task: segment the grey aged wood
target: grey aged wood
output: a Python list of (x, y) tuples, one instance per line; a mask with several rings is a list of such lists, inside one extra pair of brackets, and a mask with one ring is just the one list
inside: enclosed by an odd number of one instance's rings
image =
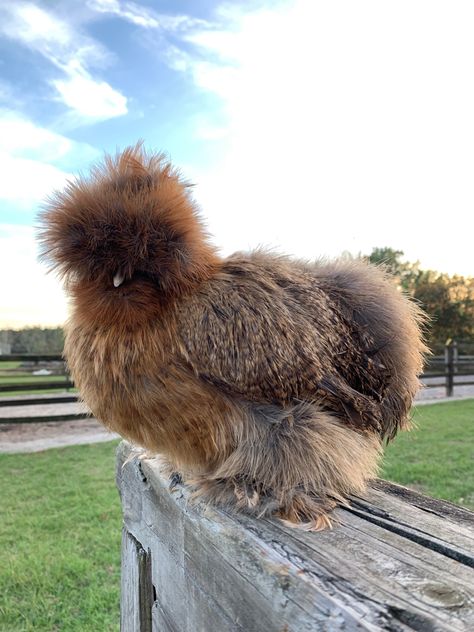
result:
[(153, 589), (151, 581), (151, 559), (149, 554), (133, 536), (124, 528), (122, 534), (122, 557), (121, 580), (121, 631), (126, 632), (132, 632), (136, 630), (143, 632), (151, 632), (151, 610), (154, 600)]
[(355, 630), (416, 631), (474, 630), (474, 514), (452, 504), (430, 499), (390, 483), (377, 481), (364, 499), (354, 498), (350, 508), (337, 510), (339, 524), (331, 531), (308, 533), (286, 527), (277, 521), (230, 514), (220, 509), (190, 502), (188, 491), (179, 485), (171, 494), (155, 460), (135, 458), (131, 446), (123, 441), (118, 450), (117, 480), (122, 500), (124, 523), (122, 575), (122, 631), (127, 632), (253, 632), (290, 632)]

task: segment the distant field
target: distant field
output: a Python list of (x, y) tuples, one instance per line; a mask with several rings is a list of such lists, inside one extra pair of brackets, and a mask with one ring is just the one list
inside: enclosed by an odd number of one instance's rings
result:
[[(15, 397), (23, 395), (36, 395), (60, 393), (66, 392), (65, 388), (56, 389), (36, 389), (32, 388), (25, 391), (10, 391), (0, 392), (0, 397)], [(78, 389), (72, 388), (67, 389), (67, 393), (76, 393)]]
[(1, 376), (3, 370), (7, 369), (14, 369), (19, 367), (21, 362), (17, 361), (6, 361), (0, 360), (0, 374)]
[(63, 375), (47, 375), (35, 376), (30, 373), (19, 373), (13, 375), (11, 374), (7, 376), (0, 376), (0, 383), (3, 384), (31, 384), (33, 385), (39, 382), (43, 383), (59, 381), (66, 381), (66, 377)]
[(57, 382), (66, 381), (66, 376), (62, 375), (56, 375), (34, 376), (31, 371), (12, 371), (12, 369), (18, 369), (21, 363), (18, 361), (4, 361), (0, 360), (0, 386), (12, 384), (22, 384), (27, 385), (31, 384), (31, 389), (20, 391), (0, 391), (0, 397), (17, 396), (24, 394), (44, 394), (53, 392), (64, 391), (66, 388), (54, 389), (35, 389), (35, 385), (51, 382)]

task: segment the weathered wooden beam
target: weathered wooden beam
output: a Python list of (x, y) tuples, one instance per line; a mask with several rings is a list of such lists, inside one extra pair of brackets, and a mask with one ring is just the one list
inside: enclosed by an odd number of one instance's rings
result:
[(46, 394), (24, 395), (13, 397), (8, 396), (0, 397), (0, 408), (6, 407), (27, 406), (35, 406), (39, 404), (70, 403), (80, 401), (78, 395), (73, 393), (61, 394), (63, 393), (56, 393), (54, 394)]
[[(474, 629), (474, 521), (472, 513), (450, 504), (426, 498), (398, 486), (377, 482), (364, 499), (354, 499), (350, 509), (337, 511), (339, 523), (332, 531), (310, 533), (289, 528), (275, 520), (257, 520), (241, 514), (234, 515), (213, 507), (191, 503), (187, 489), (179, 486), (170, 494), (167, 481), (161, 477), (157, 460), (131, 458), (131, 445), (122, 442), (118, 451), (117, 480), (122, 500), (125, 535), (122, 571), (122, 631), (148, 632), (144, 610), (149, 609), (153, 632), (288, 632), (356, 630), (426, 631)], [(133, 543), (143, 551), (149, 565), (146, 574), (137, 570), (137, 554), (129, 553)], [(149, 596), (140, 602), (140, 590)]]
[(69, 380), (50, 382), (42, 381), (39, 377), (38, 380), (34, 379), (27, 383), (23, 382), (19, 383), (4, 384), (0, 385), (0, 392), (19, 392), (24, 391), (66, 389), (73, 388), (74, 384)]
[(122, 543), (121, 602), (121, 632), (151, 632), (151, 611), (154, 601), (153, 590), (151, 580), (151, 562), (150, 555), (133, 536), (124, 528), (122, 534)]

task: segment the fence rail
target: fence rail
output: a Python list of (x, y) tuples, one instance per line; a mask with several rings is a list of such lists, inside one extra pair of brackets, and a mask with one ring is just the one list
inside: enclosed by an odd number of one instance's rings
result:
[(58, 354), (5, 354), (0, 356), (0, 362), (6, 361), (11, 362), (11, 361), (30, 362), (51, 362), (51, 361), (64, 363), (64, 359), (62, 355)]
[[(429, 358), (421, 379), (425, 387), (432, 388), (443, 386), (445, 387), (447, 397), (454, 396), (454, 386), (469, 386), (474, 385), (474, 355), (459, 355), (457, 341), (449, 338), (446, 343), (443, 355), (435, 356)], [(430, 380), (435, 379), (443, 378), (442, 382)], [(471, 380), (463, 378), (472, 378)]]
[[(7, 406), (16, 405), (15, 401), (10, 401), (9, 396), (19, 396), (38, 392), (43, 394), (36, 398), (30, 396), (20, 404), (25, 405), (34, 405), (38, 403), (56, 403), (58, 391), (64, 392), (74, 388), (74, 385), (70, 378), (62, 355), (56, 354), (9, 354), (0, 356), (0, 406)], [(51, 398), (45, 398), (44, 391), (51, 391)], [(71, 392), (71, 402), (78, 398)]]
[(117, 452), (117, 479), (123, 511), (121, 606), (121, 631), (128, 632), (172, 631), (176, 632), (237, 630), (275, 632), (307, 630), (387, 630), (452, 632), (474, 630), (474, 607), (471, 597), (474, 591), (472, 542), (474, 538), (474, 513), (446, 502), (426, 497), (405, 488), (379, 480), (374, 482), (363, 498), (352, 498), (351, 503), (338, 509), (339, 520), (334, 530), (315, 534), (287, 527), (279, 520), (254, 518), (243, 513), (232, 513), (202, 502), (191, 502), (189, 490), (178, 483), (169, 494), (169, 484), (156, 460), (137, 457), (132, 445), (121, 443)]
[(21, 392), (29, 392), (39, 390), (67, 390), (74, 388), (74, 384), (69, 380), (62, 380), (64, 381), (50, 382), (44, 382), (36, 381), (19, 384), (0, 384), (0, 393)]

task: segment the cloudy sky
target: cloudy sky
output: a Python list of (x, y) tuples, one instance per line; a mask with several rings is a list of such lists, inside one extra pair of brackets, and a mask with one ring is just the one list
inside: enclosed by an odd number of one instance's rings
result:
[(104, 155), (142, 138), (150, 149), (165, 150), (188, 178), (196, 183), (195, 193), (214, 239), (224, 254), (261, 245), (275, 245), (279, 250), (304, 257), (335, 256), (344, 251), (369, 253), (374, 246), (390, 246), (404, 251), (407, 258), (441, 271), (473, 276), (474, 130), (474, 7), (471, 1), (401, 0), (397, 2), (296, 0), (248, 2), (188, 1), (125, 2), (120, 0), (0, 1), (0, 326), (62, 323), (68, 310), (57, 280), (46, 275), (36, 260), (34, 219), (43, 197)]

